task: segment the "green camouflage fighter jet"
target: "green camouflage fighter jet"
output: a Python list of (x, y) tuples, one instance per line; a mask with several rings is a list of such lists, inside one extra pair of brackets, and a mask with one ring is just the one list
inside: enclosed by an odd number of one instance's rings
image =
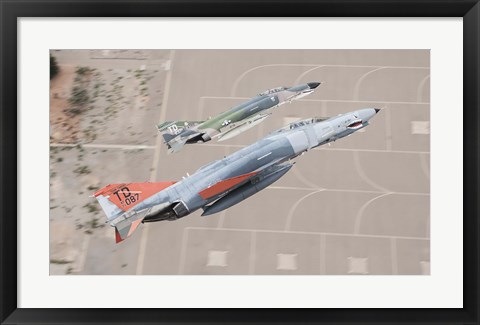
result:
[(180, 151), (185, 144), (199, 143), (209, 141), (213, 138), (218, 138), (218, 141), (227, 140), (255, 126), (272, 114), (272, 109), (276, 108), (285, 103), (293, 101), (312, 93), (321, 84), (318, 82), (311, 82), (292, 87), (279, 87), (265, 91), (259, 94), (251, 99), (232, 108), (227, 111), (205, 121), (167, 121), (156, 126), (162, 135), (170, 153)]

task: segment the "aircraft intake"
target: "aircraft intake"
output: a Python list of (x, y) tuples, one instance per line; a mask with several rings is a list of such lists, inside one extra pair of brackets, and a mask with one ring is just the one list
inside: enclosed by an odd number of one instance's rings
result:
[(202, 138), (203, 142), (207, 142), (211, 140), (211, 136), (207, 133), (204, 133), (202, 136)]
[(277, 166), (275, 167), (279, 168), (262, 178), (257, 181), (250, 182), (232, 191), (209, 206), (205, 207), (202, 216), (207, 216), (224, 210), (244, 200), (267, 187), (272, 184), (280, 178), (292, 168), (293, 164), (287, 164), (289, 165)]
[(164, 204), (157, 207), (155, 207), (151, 210), (149, 212), (146, 216), (143, 221), (144, 223), (153, 222), (164, 220), (176, 220), (185, 216), (189, 214), (189, 210), (188, 209), (183, 202), (179, 201), (181, 202), (176, 202)]

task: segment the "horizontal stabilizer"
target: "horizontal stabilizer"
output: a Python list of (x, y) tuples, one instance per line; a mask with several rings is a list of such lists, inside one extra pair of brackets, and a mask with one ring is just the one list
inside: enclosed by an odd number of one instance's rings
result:
[(168, 202), (163, 202), (148, 208), (137, 211), (133, 209), (126, 212), (120, 215), (109, 221), (111, 226), (115, 227), (115, 235), (117, 243), (123, 240), (132, 235), (132, 234), (137, 228), (141, 223), (147, 222), (151, 222), (153, 217), (157, 216), (170, 206), (173, 204), (167, 201)]
[(116, 243), (118, 243), (124, 240), (132, 234), (137, 228), (140, 224), (144, 218), (145, 214), (143, 213), (139, 213), (141, 214), (136, 214), (126, 219), (122, 220), (115, 224), (115, 235)]
[(168, 142), (167, 145), (168, 149), (168, 153), (175, 153), (180, 151), (184, 146), (187, 142), (187, 138), (183, 139), (180, 139), (177, 141)]

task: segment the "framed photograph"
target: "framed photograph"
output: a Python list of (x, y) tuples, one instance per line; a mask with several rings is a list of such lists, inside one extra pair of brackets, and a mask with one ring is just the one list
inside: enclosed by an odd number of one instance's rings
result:
[(256, 322), (375, 323), (478, 323), (478, 95), (479, 3), (471, 1), (372, 2), (322, 1), (236, 3), (198, 1), (106, 2), (2, 2), (2, 151), (1, 320), (3, 324), (42, 323), (191, 322), (252, 323)]

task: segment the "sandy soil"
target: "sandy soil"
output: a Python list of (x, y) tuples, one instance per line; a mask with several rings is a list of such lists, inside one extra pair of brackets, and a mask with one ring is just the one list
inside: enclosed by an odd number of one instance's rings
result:
[[(136, 51), (56, 51), (52, 54), (57, 58), (60, 69), (59, 74), (51, 80), (50, 91), (50, 202), (49, 228), (50, 234), (50, 275), (79, 274), (83, 271), (87, 250), (91, 241), (113, 235), (113, 229), (105, 224), (105, 217), (98, 204), (90, 195), (100, 187), (119, 180), (148, 180), (151, 165), (150, 152), (141, 147), (154, 145), (157, 134), (155, 126), (158, 120), (166, 73), (164, 67), (168, 51), (151, 53), (153, 57), (146, 62), (145, 53)], [(76, 86), (85, 89), (88, 99), (74, 115), (71, 111), (73, 107), (69, 101)], [(100, 250), (98, 255), (101, 259), (111, 254), (111, 250)], [(114, 146), (119, 144), (133, 147), (125, 150)], [(125, 263), (121, 262), (119, 267), (126, 271)], [(77, 73), (78, 68), (83, 68), (84, 73)], [(138, 170), (138, 174), (131, 174), (132, 169)], [(111, 243), (115, 239), (109, 237)]]
[(74, 82), (75, 72), (75, 66), (69, 65), (59, 65), (60, 71), (51, 81), (50, 86), (50, 136), (52, 141), (67, 143), (75, 143), (78, 141), (79, 131), (79, 123), (80, 117), (68, 113), (68, 109), (70, 106), (69, 99), (72, 86)]

